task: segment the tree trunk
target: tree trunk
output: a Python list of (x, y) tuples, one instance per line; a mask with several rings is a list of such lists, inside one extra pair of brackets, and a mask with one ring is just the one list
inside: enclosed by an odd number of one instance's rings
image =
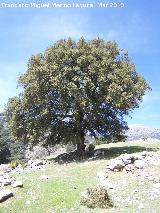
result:
[(83, 155), (85, 151), (85, 147), (86, 145), (84, 143), (85, 135), (83, 131), (82, 130), (79, 134), (77, 144), (77, 152), (79, 156), (83, 156)]

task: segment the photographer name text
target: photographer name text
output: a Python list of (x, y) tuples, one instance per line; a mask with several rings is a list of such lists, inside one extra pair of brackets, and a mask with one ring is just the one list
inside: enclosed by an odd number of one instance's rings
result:
[(1, 4), (0, 2), (0, 7), (3, 8), (38, 8), (36, 9), (45, 8), (81, 8), (79, 9), (86, 8), (121, 8), (125, 7), (125, 4), (122, 2), (115, 2), (101, 3), (103, 2), (91, 3), (58, 3), (54, 2), (50, 3), (34, 3), (36, 2), (30, 3), (8, 3), (2, 2)]

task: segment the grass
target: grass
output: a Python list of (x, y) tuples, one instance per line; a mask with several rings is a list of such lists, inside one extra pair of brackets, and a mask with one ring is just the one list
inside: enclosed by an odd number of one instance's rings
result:
[[(73, 162), (61, 164), (50, 164), (43, 170), (32, 172), (24, 172), (18, 175), (15, 175), (17, 179), (22, 180), (24, 184), (24, 188), (20, 188), (12, 189), (14, 193), (14, 197), (9, 199), (3, 203), (0, 204), (0, 213), (73, 213), (102, 212), (113, 213), (111, 212), (125, 213), (136, 212), (137, 210), (137, 203), (132, 203), (133, 195), (134, 197), (133, 190), (138, 188), (139, 192), (137, 196), (139, 197), (137, 201), (144, 204), (145, 208), (137, 212), (153, 213), (158, 213), (159, 209), (159, 199), (152, 201), (148, 200), (146, 191), (150, 189), (150, 183), (144, 181), (142, 182), (138, 179), (133, 178), (129, 179), (124, 173), (116, 173), (110, 177), (114, 184), (114, 185), (118, 186), (116, 191), (112, 191), (117, 197), (113, 199), (116, 206), (108, 210), (96, 209), (89, 209), (81, 205), (80, 204), (80, 192), (86, 190), (86, 188), (91, 187), (97, 184), (97, 180), (96, 176), (97, 172), (102, 170), (106, 167), (108, 160), (117, 156), (123, 153), (132, 153), (146, 150), (149, 151), (155, 151), (160, 149), (160, 141), (138, 141), (136, 142), (132, 142), (111, 144), (101, 145), (96, 148), (105, 150), (105, 155), (101, 158), (96, 160)], [(44, 174), (50, 178), (47, 180), (40, 180), (39, 177)], [(131, 201), (127, 207), (124, 201), (129, 197)], [(155, 169), (155, 173), (159, 170)], [(116, 201), (120, 198), (120, 202)]]

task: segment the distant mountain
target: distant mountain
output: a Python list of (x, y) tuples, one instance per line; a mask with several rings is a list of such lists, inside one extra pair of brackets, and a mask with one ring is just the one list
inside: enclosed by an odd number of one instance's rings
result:
[(137, 125), (131, 125), (130, 124), (129, 129), (130, 130), (126, 131), (127, 140), (129, 141), (134, 140), (144, 139), (151, 138), (156, 139), (160, 139), (160, 128), (155, 128), (148, 126), (140, 124), (135, 124)]

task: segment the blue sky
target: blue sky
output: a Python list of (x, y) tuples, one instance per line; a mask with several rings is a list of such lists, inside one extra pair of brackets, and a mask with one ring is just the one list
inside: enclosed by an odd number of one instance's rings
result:
[[(135, 109), (131, 116), (133, 117), (127, 119), (129, 124), (144, 124), (156, 127), (160, 127), (160, 40), (160, 0), (154, 0), (150, 1), (144, 0), (100, 1), (90, 0), (74, 1), (68, 0), (58, 1), (42, 0), (41, 3), (61, 2), (62, 3), (90, 3), (94, 4), (94, 8), (81, 8), (83, 9), (74, 8), (5, 8), (0, 4), (0, 85), (0, 111), (3, 111), (4, 106), (7, 102), (8, 98), (13, 96), (19, 93), (19, 89), (17, 89), (17, 82), (18, 76), (26, 71), (27, 67), (27, 62), (31, 55), (42, 52), (49, 46), (53, 44), (57, 40), (61, 38), (71, 37), (77, 39), (83, 36), (89, 40), (98, 36), (106, 40), (113, 40), (117, 41), (120, 47), (128, 51), (129, 55), (136, 65), (137, 71), (143, 75), (150, 85), (153, 90), (145, 95), (143, 101), (138, 109)], [(98, 2), (108, 3), (109, 2), (122, 2), (125, 6), (122, 8), (99, 8), (97, 5)], [(2, 2), (11, 3), (21, 3), (21, 1), (10, 0)], [(39, 1), (24, 0), (23, 3), (28, 3), (28, 4)]]

